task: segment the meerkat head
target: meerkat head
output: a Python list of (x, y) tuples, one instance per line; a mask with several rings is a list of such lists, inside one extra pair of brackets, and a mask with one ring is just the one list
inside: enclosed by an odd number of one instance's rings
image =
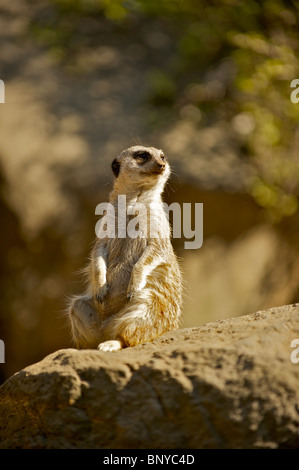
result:
[(112, 169), (116, 178), (128, 183), (130, 182), (137, 185), (150, 186), (154, 186), (158, 184), (164, 185), (170, 174), (170, 167), (162, 150), (151, 147), (133, 146), (123, 151), (112, 163)]

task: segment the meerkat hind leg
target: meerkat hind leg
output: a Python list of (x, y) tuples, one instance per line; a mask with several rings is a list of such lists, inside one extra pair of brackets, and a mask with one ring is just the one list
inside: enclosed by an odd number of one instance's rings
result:
[(113, 352), (118, 351), (122, 349), (122, 343), (118, 340), (108, 340), (99, 344), (97, 348), (98, 349), (101, 351), (106, 351)]

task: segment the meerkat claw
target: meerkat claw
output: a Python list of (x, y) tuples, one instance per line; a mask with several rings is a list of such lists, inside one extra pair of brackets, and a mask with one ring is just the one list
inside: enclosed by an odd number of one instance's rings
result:
[(96, 295), (96, 300), (102, 304), (103, 304), (107, 296), (108, 292), (109, 289), (107, 285), (104, 285)]
[(104, 300), (103, 295), (101, 294), (97, 294), (96, 297), (97, 302), (103, 304)]

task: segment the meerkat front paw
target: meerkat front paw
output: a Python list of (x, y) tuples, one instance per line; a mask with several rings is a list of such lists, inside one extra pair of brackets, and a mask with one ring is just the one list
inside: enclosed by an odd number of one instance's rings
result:
[(132, 298), (134, 293), (130, 291), (131, 292), (127, 292), (127, 301), (131, 301)]
[(127, 300), (130, 301), (131, 301), (135, 294), (139, 292), (140, 289), (139, 289), (135, 287), (136, 288), (129, 288), (127, 292)]
[(139, 292), (140, 292), (143, 286), (142, 285), (135, 282), (130, 282), (129, 287), (128, 285), (127, 295), (127, 299), (129, 303), (131, 301), (134, 296), (135, 295)]
[(109, 287), (107, 283), (100, 288), (96, 294), (96, 300), (102, 304), (103, 304), (107, 297), (109, 291)]
[(120, 341), (118, 340), (109, 340), (99, 344), (97, 348), (98, 349), (101, 351), (106, 351), (113, 352), (118, 351), (122, 349), (122, 345)]

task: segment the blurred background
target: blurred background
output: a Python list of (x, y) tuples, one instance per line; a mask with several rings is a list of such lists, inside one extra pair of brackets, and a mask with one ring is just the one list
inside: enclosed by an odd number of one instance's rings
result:
[(11, 2), (0, 0), (0, 79), (5, 81), (6, 103), (0, 105), (0, 195), (1, 237), (0, 338), (5, 342), (6, 364), (0, 364), (0, 381), (55, 350), (72, 346), (63, 315), (67, 295), (82, 292), (83, 284), (76, 272), (85, 265), (95, 234), (95, 205), (107, 200), (113, 180), (110, 164), (122, 149), (138, 143), (163, 148), (173, 168), (173, 174), (165, 192), (165, 202), (202, 202), (204, 210), (203, 245), (200, 250), (184, 250), (183, 240), (174, 240), (175, 249), (181, 259), (186, 283), (182, 327), (199, 326), (210, 321), (254, 312), (261, 309), (299, 301), (299, 227), (298, 206), (299, 184), (299, 105), (291, 102), (291, 81), (299, 76), (298, 3), (294, 1), (180, 0), (15, 0)]

